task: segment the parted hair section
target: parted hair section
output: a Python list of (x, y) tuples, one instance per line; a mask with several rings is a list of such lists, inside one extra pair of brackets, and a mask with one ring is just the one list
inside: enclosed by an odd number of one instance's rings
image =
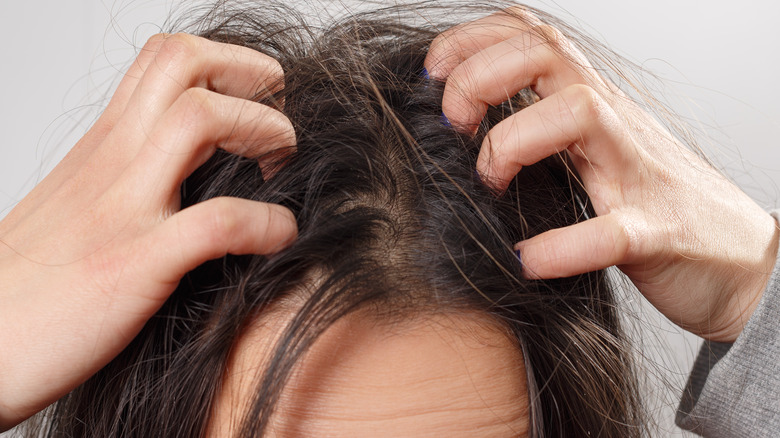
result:
[(229, 256), (205, 264), (188, 274), (168, 301), (121, 354), (95, 376), (54, 405), (30, 430), (40, 436), (160, 436), (191, 437), (205, 434), (232, 348), (248, 326), (273, 304), (296, 293), (303, 302), (270, 353), (246, 412), (240, 413), (239, 436), (263, 436), (293, 367), (331, 325), (358, 310), (390, 323), (437, 313), (480, 312), (496, 322), (521, 352), (527, 377), (530, 435), (537, 437), (578, 436), (626, 437), (647, 433), (630, 346), (620, 324), (613, 289), (602, 271), (559, 280), (533, 281), (524, 279), (521, 266), (512, 249), (513, 243), (548, 230), (580, 222), (591, 215), (587, 197), (563, 155), (523, 168), (504, 193), (497, 193), (475, 173), (476, 158), (487, 131), (502, 119), (534, 102), (534, 94), (526, 90), (490, 110), (474, 136), (457, 132), (442, 119), (441, 99), (444, 85), (421, 74), (429, 45), (440, 31), (467, 19), (464, 10), (494, 13), (499, 6), (474, 8), (425, 4), (377, 8), (372, 11), (348, 14), (325, 26), (312, 26), (297, 11), (277, 3), (258, 2), (216, 6), (188, 29), (212, 40), (250, 47), (278, 59), (285, 72), (283, 91), (257, 99), (284, 112), (296, 127), (297, 147), (253, 160), (219, 152), (182, 186), (182, 208), (218, 196), (232, 196), (285, 205), (296, 214), (300, 236), (289, 248), (272, 256)]

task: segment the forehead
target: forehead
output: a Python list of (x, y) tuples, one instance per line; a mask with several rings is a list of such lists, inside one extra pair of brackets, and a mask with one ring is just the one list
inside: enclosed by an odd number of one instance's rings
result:
[[(521, 352), (488, 316), (471, 314), (423, 316), (392, 327), (375, 323), (358, 313), (343, 319), (327, 330), (296, 367), (282, 394), (266, 435), (278, 437), (317, 436), (482, 436), (513, 437), (526, 435), (528, 417), (525, 375)], [(242, 417), (252, 399), (257, 377), (288, 318), (293, 317), (282, 312), (271, 318), (261, 318), (240, 339), (232, 357), (210, 426), (210, 436), (229, 436)]]

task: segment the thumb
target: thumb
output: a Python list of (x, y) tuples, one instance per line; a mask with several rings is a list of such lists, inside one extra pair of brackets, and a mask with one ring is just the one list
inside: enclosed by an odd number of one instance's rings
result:
[(614, 214), (608, 214), (566, 227), (550, 230), (526, 240), (522, 241), (515, 245), (522, 262), (524, 275), (530, 279), (546, 279), (567, 277), (626, 263), (633, 240), (632, 233)]

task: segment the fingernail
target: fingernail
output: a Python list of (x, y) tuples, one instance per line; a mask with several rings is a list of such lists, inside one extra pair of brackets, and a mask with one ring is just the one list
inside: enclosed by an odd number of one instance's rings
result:
[(514, 252), (519, 263), (522, 265), (522, 258), (521, 251), (519, 250), (515, 250)]
[(440, 120), (441, 124), (448, 128), (452, 128), (452, 126), (450, 122), (443, 112), (441, 114)]
[(427, 68), (424, 67), (422, 70), (421, 75), (424, 79), (429, 80), (430, 80), (430, 77)]

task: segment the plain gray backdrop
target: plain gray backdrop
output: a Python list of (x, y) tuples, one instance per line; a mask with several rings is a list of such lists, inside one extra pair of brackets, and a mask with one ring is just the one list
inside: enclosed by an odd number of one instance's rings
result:
[[(529, 1), (529, 4), (557, 14), (595, 36), (619, 53), (667, 78), (664, 96), (681, 116), (691, 121), (705, 136), (704, 146), (712, 158), (765, 208), (778, 206), (778, 182), (780, 178), (780, 153), (775, 145), (778, 137), (780, 76), (780, 29), (775, 22), (780, 13), (780, 3), (754, 0), (735, 3), (719, 0), (631, 2), (612, 0)], [(7, 2), (0, 17), (2, 76), (0, 80), (3, 141), (0, 145), (0, 218), (46, 174), (86, 130), (107, 101), (107, 91), (149, 36), (159, 31), (174, 4), (163, 0), (123, 0), (87, 1), (40, 0)], [(642, 333), (643, 350), (648, 368), (648, 389), (652, 412), (661, 424), (660, 436), (679, 434), (671, 423), (676, 403), (699, 340), (684, 334), (640, 303), (641, 299), (629, 292), (626, 299), (634, 303), (644, 322), (636, 325)]]

